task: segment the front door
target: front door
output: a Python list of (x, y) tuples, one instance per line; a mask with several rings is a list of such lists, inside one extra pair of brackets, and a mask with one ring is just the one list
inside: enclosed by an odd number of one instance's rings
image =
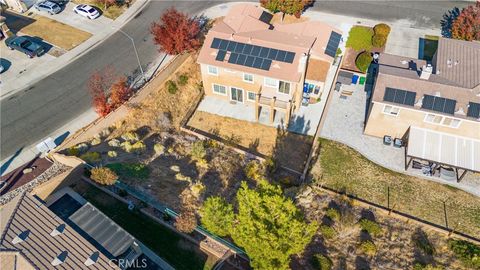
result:
[(234, 101), (242, 102), (243, 104), (243, 91), (244, 90), (232, 87), (231, 88), (231, 100)]

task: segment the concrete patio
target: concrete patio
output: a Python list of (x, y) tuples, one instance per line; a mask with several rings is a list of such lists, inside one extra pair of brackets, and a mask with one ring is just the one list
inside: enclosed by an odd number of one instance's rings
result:
[[(392, 146), (384, 146), (382, 138), (363, 135), (364, 123), (366, 115), (367, 95), (363, 86), (357, 85), (344, 86), (344, 84), (339, 92), (334, 92), (329, 106), (323, 128), (320, 133), (320, 137), (337, 141), (345, 144), (351, 147), (373, 162), (383, 167), (402, 173), (453, 186), (466, 191), (475, 195), (480, 196), (480, 178), (469, 172), (460, 183), (444, 180), (438, 177), (432, 177), (423, 175), (421, 170), (411, 168), (407, 171), (404, 170), (404, 148), (399, 149)], [(353, 94), (345, 99), (340, 97), (342, 90), (349, 91), (353, 91)]]

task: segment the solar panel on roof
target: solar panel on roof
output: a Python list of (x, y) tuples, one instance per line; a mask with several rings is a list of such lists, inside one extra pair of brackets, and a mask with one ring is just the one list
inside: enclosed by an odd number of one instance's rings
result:
[(234, 51), (235, 48), (237, 44), (235, 41), (230, 41), (228, 45), (227, 50), (231, 52)]
[(266, 58), (268, 56), (269, 52), (270, 49), (265, 47), (261, 47), (261, 49), (259, 57)]
[(286, 56), (285, 57), (285, 62), (292, 63), (293, 63), (294, 57), (295, 57), (295, 53), (291, 52), (287, 52)]
[(275, 60), (276, 58), (276, 54), (277, 56), (278, 50), (276, 49), (270, 49), (270, 51), (267, 57), (267, 58), (271, 60)]
[(434, 100), (434, 96), (426, 95), (425, 95), (423, 99), (422, 106), (422, 108), (430, 110), (434, 109), (433, 108)]
[(259, 46), (254, 45), (252, 50), (250, 54), (253, 56), (259, 56), (261, 49), (261, 47)]
[(240, 56), (239, 54), (236, 64), (240, 65), (244, 65), (245, 62), (247, 57), (246, 56), (246, 55), (241, 54)]
[(392, 102), (394, 101), (395, 93), (395, 89), (389, 88), (387, 87), (384, 94), (384, 101)]
[(480, 105), (479, 103), (469, 102), (467, 116), (470, 117), (476, 118), (480, 118)]
[(264, 59), (262, 63), (261, 69), (265, 70), (269, 70), (272, 62), (272, 60), (268, 59)]
[(229, 41), (225, 40), (221, 40), (220, 44), (218, 48), (222, 50), (226, 50), (228, 45)]
[(253, 67), (258, 69), (260, 68), (263, 61), (263, 58), (257, 57), (256, 57), (253, 64)]
[(414, 106), (415, 102), (416, 94), (415, 92), (406, 91), (405, 104), (406, 105)]
[(237, 43), (237, 45), (235, 49), (235, 53), (243, 53), (243, 50), (245, 46), (245, 44), (241, 43)]
[(249, 67), (253, 67), (253, 64), (255, 57), (251, 56), (248, 56), (246, 60), (244, 65)]
[(456, 101), (451, 99), (446, 99), (445, 104), (443, 110), (443, 112), (454, 115), (455, 111)]
[(455, 111), (456, 101), (457, 100), (448, 99), (446, 98), (433, 96), (429, 95), (425, 95), (422, 104), (422, 108), (439, 112), (451, 114), (453, 115)]
[(341, 39), (341, 35), (340, 34), (333, 31), (332, 31), (324, 53), (332, 57), (335, 57), (336, 53), (337, 50)]
[(231, 53), (228, 61), (229, 63), (236, 64), (237, 62), (238, 57), (239, 55), (235, 53)]
[(442, 98), (435, 97), (434, 100), (433, 108), (432, 109), (436, 111), (443, 112), (444, 104), (445, 106), (445, 100), (446, 99)]
[(253, 46), (249, 44), (245, 44), (243, 51), (243, 54), (250, 55), (251, 51), (253, 48)]
[(397, 89), (396, 92), (395, 97), (393, 102), (396, 103), (400, 104), (404, 104), (405, 99), (406, 95), (406, 91)]
[(225, 57), (226, 53), (227, 52), (223, 50), (219, 50), (216, 57), (216, 61), (223, 61)]
[(218, 49), (220, 45), (221, 41), (221, 39), (215, 38), (214, 38), (211, 45), (211, 48)]
[(415, 92), (408, 91), (394, 88), (386, 87), (384, 94), (384, 101), (400, 104), (405, 105), (414, 106), (416, 96)]
[(279, 50), (277, 54), (276, 59), (278, 61), (283, 61), (281, 62), (285, 61), (285, 57), (287, 52), (283, 50)]

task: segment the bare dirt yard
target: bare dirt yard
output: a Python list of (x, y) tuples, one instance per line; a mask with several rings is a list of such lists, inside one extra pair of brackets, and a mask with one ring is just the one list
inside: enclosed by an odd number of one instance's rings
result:
[(207, 132), (224, 140), (233, 145), (240, 145), (248, 151), (254, 154), (260, 154), (264, 156), (272, 157), (279, 162), (279, 164), (297, 171), (302, 171), (312, 144), (312, 137), (300, 135), (260, 124), (248, 122), (198, 111), (197, 110), (188, 123), (189, 126)]

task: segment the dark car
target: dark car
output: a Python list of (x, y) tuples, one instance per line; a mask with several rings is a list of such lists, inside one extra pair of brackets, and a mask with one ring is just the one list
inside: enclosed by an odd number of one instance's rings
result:
[(66, 5), (69, 1), (67, 0), (48, 0), (51, 2), (55, 3), (60, 6), (62, 7)]
[(8, 48), (12, 50), (17, 50), (24, 53), (30, 58), (37, 56), (37, 57), (43, 54), (44, 52), (44, 48), (38, 43), (34, 41), (27, 37), (21, 36), (13, 36), (6, 39), (5, 42)]

